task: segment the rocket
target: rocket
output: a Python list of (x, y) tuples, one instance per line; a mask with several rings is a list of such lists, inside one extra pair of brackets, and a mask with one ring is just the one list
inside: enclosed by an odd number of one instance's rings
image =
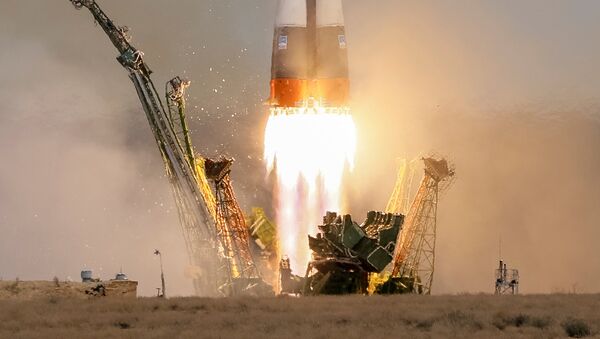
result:
[(322, 107), (348, 107), (349, 88), (347, 47), (342, 4), (342, 0), (279, 0), (273, 42), (271, 86), (269, 104), (273, 107), (286, 108), (305, 107), (315, 105)]

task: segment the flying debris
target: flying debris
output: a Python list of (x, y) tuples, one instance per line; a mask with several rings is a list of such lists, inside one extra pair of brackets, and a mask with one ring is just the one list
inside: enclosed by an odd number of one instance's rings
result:
[[(438, 196), (450, 183), (455, 171), (444, 159), (424, 158), (425, 176), (410, 208), (408, 204), (413, 171), (405, 166), (386, 212), (369, 212), (365, 222), (359, 226), (350, 216), (329, 212), (320, 220), (326, 211), (342, 211), (342, 179), (345, 169), (352, 169), (357, 140), (354, 122), (350, 114), (347, 46), (341, 0), (279, 0), (273, 45), (270, 114), (266, 128), (264, 156), (268, 170), (276, 173), (277, 218), (274, 223), (267, 219), (264, 211), (257, 209), (246, 219), (236, 198), (230, 173), (234, 160), (223, 157), (216, 160), (207, 159), (195, 153), (186, 119), (185, 92), (191, 82), (176, 77), (166, 83), (164, 100), (151, 79), (152, 72), (144, 59), (144, 54), (132, 45), (126, 28), (115, 25), (93, 0), (69, 0), (77, 9), (86, 7), (120, 53), (117, 59), (127, 72), (136, 90), (164, 163), (167, 176), (171, 185), (189, 258), (196, 294), (206, 296), (270, 295), (274, 291), (264, 280), (274, 281), (279, 267), (279, 284), (284, 293), (311, 295), (326, 294), (411, 292), (429, 294), (431, 290), (435, 253), (436, 216)], [(372, 279), (390, 266), (394, 267), (390, 274)], [(166, 295), (161, 261), (161, 295)], [(252, 250), (259, 253), (261, 260), (255, 261)], [(292, 272), (306, 272), (303, 277)], [(267, 273), (260, 272), (265, 266)]]
[[(172, 187), (192, 269), (196, 294), (202, 296), (232, 296), (244, 294), (271, 294), (273, 289), (262, 281), (249, 249), (249, 237), (244, 217), (234, 195), (230, 177), (231, 159), (212, 161), (195, 154), (186, 120), (185, 99), (185, 90), (190, 85), (189, 81), (176, 77), (166, 83), (166, 104), (165, 106), (151, 78), (151, 71), (143, 58), (143, 53), (130, 44), (131, 37), (125, 34), (127, 30), (114, 24), (102, 10), (94, 0), (69, 0), (78, 9), (86, 7), (120, 53), (117, 59), (129, 74), (146, 115), (165, 165), (166, 172)], [(162, 287), (162, 295), (165, 295), (164, 278), (161, 271)], [(210, 189), (209, 180), (214, 184), (214, 192)], [(160, 255), (158, 249), (154, 254)]]

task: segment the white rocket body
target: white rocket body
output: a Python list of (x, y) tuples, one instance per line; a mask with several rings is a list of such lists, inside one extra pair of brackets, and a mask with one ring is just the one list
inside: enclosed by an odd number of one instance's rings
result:
[(312, 100), (318, 102), (320, 106), (329, 107), (344, 107), (348, 105), (349, 86), (347, 48), (342, 4), (342, 0), (279, 0), (273, 45), (271, 91), (270, 102), (273, 107), (304, 107)]

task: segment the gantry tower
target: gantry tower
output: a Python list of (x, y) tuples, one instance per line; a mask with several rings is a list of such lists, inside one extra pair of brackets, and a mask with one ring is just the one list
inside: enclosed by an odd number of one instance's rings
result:
[(435, 261), (436, 228), (437, 218), (437, 206), (440, 193), (447, 188), (450, 181), (454, 174), (454, 170), (450, 168), (447, 161), (443, 159), (439, 160), (432, 158), (424, 158), (424, 177), (422, 181), (407, 215), (395, 255), (392, 277), (401, 279), (409, 292), (421, 294), (430, 294), (433, 280)]
[[(252, 258), (243, 247), (248, 247), (248, 233), (237, 232), (239, 227), (245, 227), (243, 216), (233, 194), (228, 169), (226, 175), (217, 180), (214, 194), (210, 188), (207, 176), (207, 159), (195, 155), (185, 115), (185, 90), (190, 83), (177, 77), (166, 83), (166, 105), (164, 105), (150, 77), (152, 72), (143, 58), (144, 54), (130, 44), (130, 38), (125, 27), (116, 26), (101, 9), (94, 0), (69, 0), (78, 9), (86, 7), (120, 53), (117, 59), (129, 74), (144, 110), (165, 165), (166, 174), (171, 184), (190, 262), (194, 270), (194, 285), (197, 296), (214, 296), (233, 295), (238, 291), (248, 290), (249, 285), (233, 290), (229, 288), (234, 280), (247, 273), (247, 277), (258, 277), (258, 272), (247, 267), (254, 267)], [(232, 264), (231, 256), (243, 258)], [(247, 282), (257, 286), (257, 281)]]
[(251, 253), (249, 242), (250, 235), (244, 216), (234, 193), (231, 177), (231, 167), (233, 163), (233, 159), (223, 157), (215, 161), (206, 158), (205, 167), (207, 177), (214, 187), (216, 206), (216, 216), (217, 233), (220, 239), (225, 260), (223, 268), (228, 278), (227, 282), (221, 286), (221, 292), (226, 295), (238, 295), (244, 293), (247, 288), (263, 281), (262, 280)]
[(398, 159), (398, 163), (399, 165), (397, 177), (393, 192), (386, 206), (385, 212), (389, 213), (406, 215), (410, 206), (411, 199), (411, 190), (415, 175), (415, 167), (416, 159), (409, 161), (405, 159)]

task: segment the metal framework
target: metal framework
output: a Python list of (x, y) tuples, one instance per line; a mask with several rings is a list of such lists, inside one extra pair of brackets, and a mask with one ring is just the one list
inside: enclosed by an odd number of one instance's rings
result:
[(495, 278), (495, 295), (514, 295), (518, 294), (519, 284), (519, 271), (516, 269), (508, 269), (506, 264), (501, 260), (499, 262), (499, 267), (496, 271)]
[(226, 283), (221, 286), (221, 292), (226, 295), (234, 295), (244, 293), (247, 288), (252, 287), (253, 282), (261, 282), (262, 280), (251, 253), (249, 242), (249, 233), (243, 213), (235, 196), (230, 175), (233, 159), (223, 158), (214, 162), (206, 158), (205, 167), (207, 178), (213, 183), (216, 200), (216, 219), (217, 233), (221, 241), (225, 262), (223, 268), (227, 277)]
[(416, 159), (409, 161), (405, 159), (398, 159), (399, 164), (399, 168), (395, 185), (391, 196), (387, 204), (385, 211), (387, 213), (401, 214), (406, 215), (410, 206), (410, 201), (411, 190), (415, 175), (415, 165)]
[(404, 278), (409, 283), (408, 287), (412, 293), (423, 294), (431, 294), (431, 288), (433, 280), (435, 261), (435, 255), (437, 206), (440, 192), (446, 188), (450, 178), (454, 175), (454, 171), (449, 167), (447, 161), (443, 159), (439, 160), (432, 158), (424, 158), (425, 173), (414, 200), (407, 215), (404, 227), (400, 235), (400, 240), (395, 255), (392, 277)]
[(207, 184), (202, 171), (197, 170), (203, 166), (194, 157), (184, 114), (183, 93), (188, 84), (177, 77), (167, 85), (168, 91), (167, 99), (168, 109), (164, 107), (159, 95), (150, 77), (152, 72), (143, 59), (143, 53), (131, 45), (126, 28), (116, 26), (101, 9), (94, 0), (69, 0), (78, 9), (85, 7), (89, 9), (99, 26), (100, 25), (120, 54), (116, 59), (127, 71), (134, 85), (146, 115), (164, 162), (167, 175), (171, 184), (191, 265), (195, 267), (194, 287), (197, 295), (206, 296), (220, 296), (218, 287), (226, 279), (219, 270), (222, 260), (219, 251), (220, 244), (216, 232), (216, 226), (213, 206), (212, 210), (206, 191), (202, 189)]

